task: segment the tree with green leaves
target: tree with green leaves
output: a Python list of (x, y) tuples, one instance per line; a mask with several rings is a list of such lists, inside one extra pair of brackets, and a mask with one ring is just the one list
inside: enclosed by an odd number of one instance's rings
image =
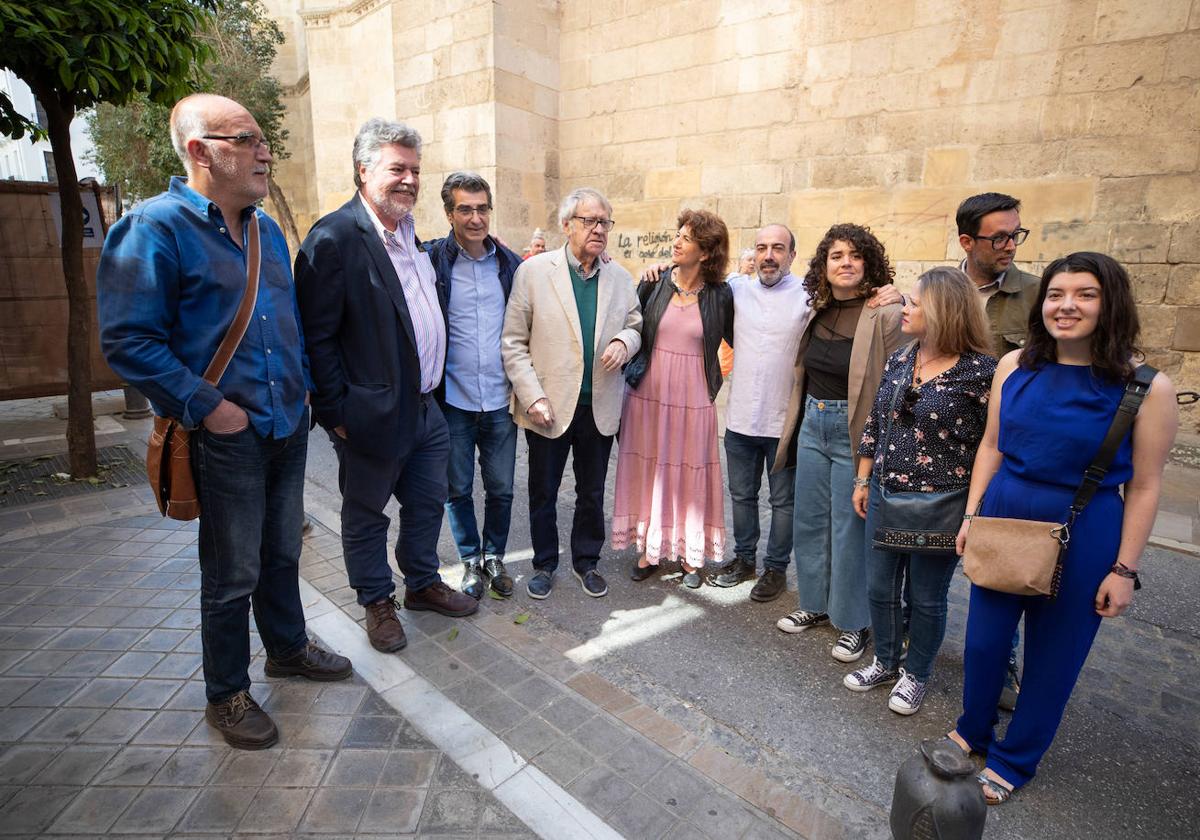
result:
[[(123, 104), (139, 92), (155, 102), (173, 102), (194, 89), (196, 67), (203, 62), (209, 46), (193, 37), (215, 7), (212, 0), (6, 0), (0, 3), (0, 63), (29, 85), (45, 112), (61, 201), (62, 261), (68, 300), (68, 445), (72, 477), (81, 478), (95, 476), (97, 465), (92, 413), (90, 352), (92, 311), (82, 263), (83, 207), (71, 146), (70, 125), (77, 112), (102, 103)], [(0, 131), (13, 138), (44, 133), (16, 109), (8, 96), (0, 92)]]
[[(286, 141), (288, 134), (283, 125), (282, 85), (271, 75), (270, 67), (285, 37), (260, 0), (217, 0), (216, 13), (203, 21), (195, 36), (208, 47), (211, 58), (197, 70), (200, 90), (225, 96), (239, 102), (255, 117), (276, 161), (287, 159)], [(168, 132), (169, 108), (138, 95), (123, 105), (101, 104), (87, 117), (89, 130), (95, 149), (91, 156), (104, 174), (106, 182), (119, 185), (126, 200), (137, 201), (164, 191), (172, 175), (183, 175), (182, 164), (172, 148)], [(267, 187), (291, 247), (298, 249), (300, 238), (285, 195), (270, 174)]]

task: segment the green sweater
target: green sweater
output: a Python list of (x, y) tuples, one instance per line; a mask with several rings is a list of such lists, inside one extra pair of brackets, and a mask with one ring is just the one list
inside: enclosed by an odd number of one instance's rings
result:
[(599, 272), (599, 265), (594, 266), (592, 276), (586, 279), (582, 274), (580, 264), (568, 252), (568, 263), (574, 296), (576, 301), (582, 336), (583, 373), (579, 399), (579, 405), (591, 405), (597, 307), (597, 296)]

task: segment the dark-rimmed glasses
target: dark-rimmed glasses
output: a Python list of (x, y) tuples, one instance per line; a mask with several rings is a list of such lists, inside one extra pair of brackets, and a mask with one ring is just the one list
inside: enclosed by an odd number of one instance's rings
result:
[(477, 214), (481, 218), (488, 218), (493, 208), (490, 206), (478, 206), (458, 205), (453, 208), (455, 213), (461, 217), (468, 219)]
[(233, 135), (222, 135), (208, 134), (202, 135), (203, 139), (218, 140), (224, 140), (240, 147), (245, 146), (256, 149), (262, 146), (270, 146), (269, 141), (263, 136), (250, 131), (243, 131)]
[(1010, 239), (1015, 246), (1020, 246), (1026, 239), (1030, 233), (1029, 229), (1019, 228), (1010, 233), (1002, 232), (989, 237), (977, 236), (972, 236), (971, 239), (989, 241), (992, 245), (993, 249), (999, 250), (1005, 247)]
[(615, 220), (596, 217), (585, 217), (576, 215), (570, 218), (580, 221), (583, 227), (589, 231), (599, 226), (606, 232), (611, 230), (615, 224)]

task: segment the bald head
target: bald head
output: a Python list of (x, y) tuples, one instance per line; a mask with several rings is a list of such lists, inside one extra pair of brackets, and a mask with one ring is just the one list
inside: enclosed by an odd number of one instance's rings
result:
[(172, 144), (186, 170), (191, 171), (192, 161), (188, 151), (188, 141), (199, 138), (208, 133), (224, 133), (222, 125), (242, 117), (250, 117), (249, 112), (240, 104), (229, 98), (213, 94), (197, 93), (188, 96), (177, 102), (171, 112), (170, 125)]
[(755, 254), (755, 266), (760, 282), (767, 286), (774, 286), (788, 273), (795, 256), (795, 239), (790, 229), (781, 224), (770, 224), (760, 229), (756, 237)]

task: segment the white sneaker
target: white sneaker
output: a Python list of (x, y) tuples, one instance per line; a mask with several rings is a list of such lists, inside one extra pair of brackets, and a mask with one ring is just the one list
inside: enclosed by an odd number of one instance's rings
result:
[(926, 692), (926, 683), (916, 679), (901, 667), (899, 680), (892, 690), (888, 703), (888, 708), (899, 714), (907, 716), (914, 714), (919, 710)]
[(899, 678), (899, 672), (894, 670), (890, 671), (884, 667), (877, 657), (873, 657), (871, 664), (856, 670), (846, 675), (843, 680), (844, 686), (852, 691), (865, 692), (877, 687), (894, 682)]
[(842, 633), (832, 650), (832, 657), (840, 661), (848, 663), (855, 662), (863, 656), (870, 638), (870, 628), (854, 631), (849, 631)]
[(829, 619), (828, 614), (801, 610), (797, 610), (778, 620), (776, 624), (777, 628), (785, 633), (794, 634), (802, 632), (812, 627), (827, 623)]

